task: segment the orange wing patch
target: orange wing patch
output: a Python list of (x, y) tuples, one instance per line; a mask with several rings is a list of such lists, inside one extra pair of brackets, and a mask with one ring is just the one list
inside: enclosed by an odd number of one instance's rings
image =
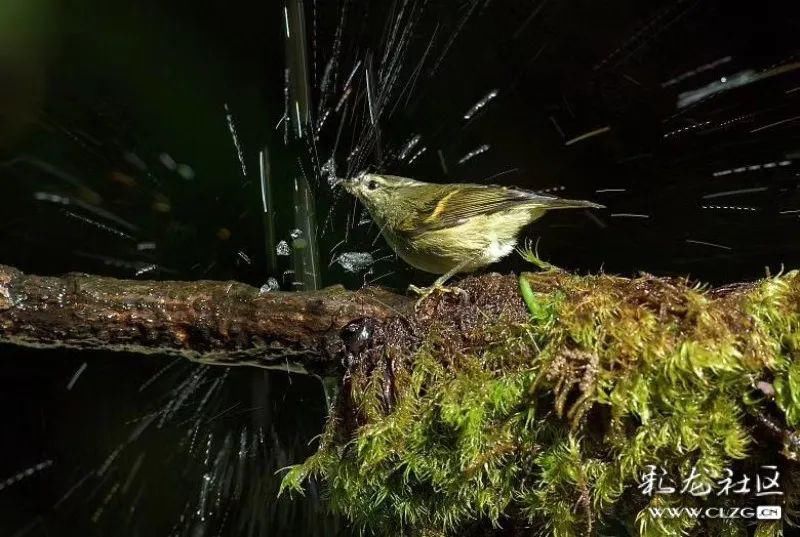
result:
[(435, 221), (444, 211), (447, 205), (447, 201), (455, 195), (461, 190), (459, 189), (455, 189), (442, 198), (437, 204), (434, 210), (428, 217), (424, 219), (423, 223), (431, 223)]

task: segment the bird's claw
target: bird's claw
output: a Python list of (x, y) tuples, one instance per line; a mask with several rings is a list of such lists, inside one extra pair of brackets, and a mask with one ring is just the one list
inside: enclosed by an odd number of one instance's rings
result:
[(427, 288), (423, 287), (419, 287), (413, 284), (408, 285), (408, 290), (413, 293), (423, 297), (429, 295), (436, 287), (429, 287)]
[(468, 300), (469, 294), (465, 290), (458, 287), (445, 287), (443, 284), (435, 284), (429, 287), (418, 287), (412, 284), (408, 286), (409, 291), (418, 295), (419, 296), (414, 309), (418, 309), (422, 302), (435, 292), (459, 294), (463, 299)]

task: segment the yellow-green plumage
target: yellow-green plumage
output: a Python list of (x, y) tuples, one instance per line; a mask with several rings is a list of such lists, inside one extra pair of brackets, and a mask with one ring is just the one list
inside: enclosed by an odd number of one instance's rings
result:
[(437, 274), (473, 271), (498, 261), (513, 251), (520, 231), (527, 225), (542, 217), (548, 210), (562, 208), (598, 208), (603, 207), (587, 201), (569, 200), (539, 195), (530, 191), (493, 185), (461, 184), (432, 184), (395, 176), (364, 174), (344, 183), (345, 188), (360, 199), (365, 205), (387, 241), (401, 258), (414, 267)]

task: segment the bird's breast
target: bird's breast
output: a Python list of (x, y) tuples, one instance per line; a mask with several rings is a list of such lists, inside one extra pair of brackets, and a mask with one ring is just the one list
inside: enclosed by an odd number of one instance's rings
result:
[(383, 233), (387, 241), (401, 258), (414, 267), (427, 272), (442, 274), (462, 264), (461, 272), (471, 272), (496, 262), (510, 254), (514, 250), (518, 233), (527, 219), (516, 219), (511, 216), (492, 215), (472, 218), (460, 225), (446, 228), (429, 230), (411, 235), (402, 234), (385, 227)]

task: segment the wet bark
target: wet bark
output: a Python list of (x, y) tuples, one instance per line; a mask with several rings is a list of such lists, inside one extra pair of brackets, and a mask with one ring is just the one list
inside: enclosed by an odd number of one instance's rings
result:
[(132, 281), (75, 273), (57, 277), (27, 275), (11, 267), (0, 265), (0, 342), (31, 347), (93, 349), (179, 356), (195, 361), (223, 365), (243, 365), (324, 373), (337, 369), (341, 360), (342, 341), (339, 334), (346, 325), (361, 318), (383, 320), (406, 311), (411, 301), (407, 298), (379, 288), (349, 291), (337, 286), (313, 292), (261, 292), (256, 288), (237, 282), (200, 281)]

